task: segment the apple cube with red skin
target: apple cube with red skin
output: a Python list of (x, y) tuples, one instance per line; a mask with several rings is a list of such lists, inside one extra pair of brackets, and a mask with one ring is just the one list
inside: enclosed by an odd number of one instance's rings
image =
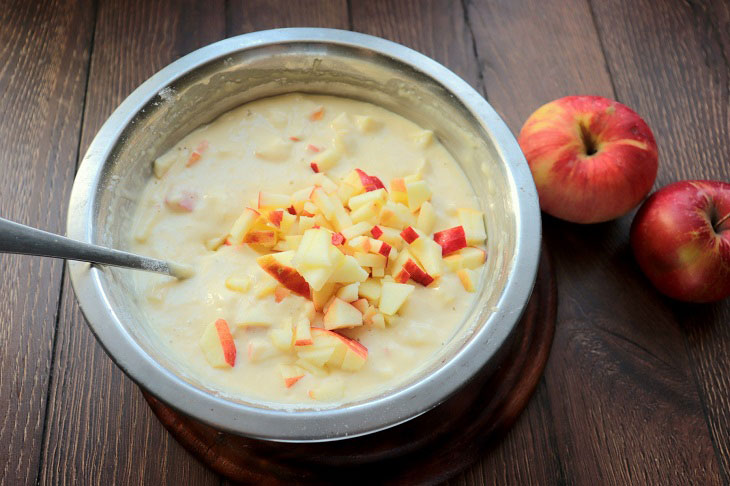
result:
[(341, 152), (334, 148), (329, 148), (319, 153), (311, 162), (310, 166), (315, 173), (320, 173), (328, 170), (335, 166), (341, 157)]
[(241, 215), (237, 219), (234, 223), (230, 231), (230, 237), (232, 244), (237, 245), (242, 244), (245, 236), (251, 229), (259, 218), (260, 214), (259, 212), (251, 208), (245, 208)]
[(310, 325), (310, 321), (306, 318), (300, 318), (296, 323), (294, 329), (294, 334), (295, 338), (294, 343), (295, 346), (302, 346), (309, 345), (313, 343), (311, 334)]
[(400, 234), (400, 231), (396, 229), (380, 225), (375, 225), (371, 230), (371, 235), (376, 239), (386, 242), (394, 248), (400, 250), (403, 244), (403, 239)]
[(335, 297), (329, 306), (324, 316), (323, 322), (326, 330), (355, 327), (363, 325), (362, 317), (362, 313), (352, 305), (339, 298)]
[(712, 302), (730, 297), (730, 183), (715, 181), (680, 181), (665, 187), (650, 196), (637, 213), (631, 226), (630, 241), (635, 258), (640, 268), (658, 290), (669, 297), (687, 302)]
[(356, 371), (360, 370), (367, 360), (368, 354), (367, 348), (358, 342), (341, 335), (335, 332), (317, 328), (312, 328), (312, 332), (315, 347), (333, 347), (335, 350), (327, 363), (328, 366), (338, 367), (346, 371)]
[(336, 232), (338, 233), (333, 233), (331, 237), (331, 243), (336, 246), (340, 246), (344, 244), (346, 240), (345, 236), (340, 232)]
[(463, 248), (467, 247), (466, 235), (463, 226), (457, 226), (452, 228), (435, 233), (433, 238), (442, 248), (442, 256), (448, 255)]
[(427, 273), (434, 277), (441, 275), (442, 257), (442, 247), (433, 240), (426, 238), (418, 238), (409, 245), (409, 249), (423, 267)]
[(409, 244), (416, 240), (419, 236), (418, 234), (413, 227), (409, 226), (408, 226), (400, 233), (402, 238)]
[(268, 217), (269, 220), (275, 227), (280, 228), (283, 217), (284, 211), (282, 210), (275, 210), (277, 211), (273, 211), (269, 212)]
[(285, 384), (286, 388), (290, 388), (306, 375), (303, 369), (295, 365), (279, 364), (279, 371)]
[[(413, 259), (409, 259), (404, 263), (403, 269), (408, 273), (410, 278), (424, 286), (430, 285), (434, 280), (434, 278), (418, 266), (418, 265)], [(395, 281), (400, 281), (397, 277)]]
[(282, 285), (297, 294), (309, 299), (311, 296), (311, 290), (309, 285), (303, 277), (291, 264), (295, 251), (286, 251), (262, 256), (257, 259), (259, 266)]
[(357, 309), (360, 313), (364, 315), (364, 314), (367, 310), (369, 306), (367, 299), (363, 298), (361, 298), (351, 303), (351, 305)]
[(228, 325), (227, 321), (223, 319), (219, 319), (207, 326), (201, 338), (199, 343), (206, 358), (210, 365), (217, 368), (230, 368), (235, 365), (236, 353), (236, 347)]
[(379, 189), (384, 189), (385, 187), (381, 180), (374, 176), (370, 176), (360, 169), (355, 169), (355, 171), (359, 177), (360, 182), (363, 187), (367, 192), (372, 191)]
[(626, 213), (641, 202), (652, 186), (656, 177), (658, 166), (657, 146), (651, 130), (638, 114), (623, 104), (598, 96), (568, 96), (551, 102), (539, 108), (527, 119), (520, 132), (518, 141), (530, 167), (538, 193), (541, 209), (547, 213), (559, 218), (578, 223), (593, 223), (611, 220)]

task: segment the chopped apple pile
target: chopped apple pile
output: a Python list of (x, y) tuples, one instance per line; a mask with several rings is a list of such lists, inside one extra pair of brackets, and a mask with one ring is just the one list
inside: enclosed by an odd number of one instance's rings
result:
[[(310, 185), (291, 194), (260, 192), (255, 204), (244, 209), (226, 235), (207, 246), (213, 251), (221, 246), (219, 240), (229, 245), (247, 244), (263, 254), (256, 261), (276, 282), (273, 294), (277, 303), (294, 295), (311, 300), (312, 314), (295, 322), (271, 327), (268, 333), (269, 342), (252, 342), (248, 350), (249, 360), (265, 359), (275, 352), (291, 353), (293, 361), (280, 367), (284, 386), (293, 387), (304, 375), (327, 376), (331, 369), (357, 371), (365, 365), (368, 354), (366, 347), (336, 331), (364, 326), (383, 328), (394, 321), (418, 286), (435, 288), (445, 272), (454, 272), (467, 292), (475, 292), (479, 283), (476, 269), (486, 262), (486, 251), (477, 245), (483, 245), (487, 237), (482, 212), (471, 208), (459, 208), (451, 227), (434, 232), (441, 221), (431, 201), (432, 191), (419, 174), (391, 180), (389, 191), (379, 178), (357, 168), (337, 183), (323, 173), (337, 162), (340, 154), (317, 148), (312, 164), (314, 171)], [(221, 366), (229, 360), (221, 358), (225, 346), (216, 342), (214, 331), (206, 330), (202, 344), (212, 365)], [(308, 392), (316, 400), (341, 396), (340, 384), (330, 381)], [(231, 291), (246, 292), (251, 284), (247, 278), (230, 277), (225, 284)]]

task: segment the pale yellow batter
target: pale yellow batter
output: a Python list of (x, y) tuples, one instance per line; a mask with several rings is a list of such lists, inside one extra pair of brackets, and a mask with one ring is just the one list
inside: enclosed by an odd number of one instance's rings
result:
[[(474, 192), (455, 161), (430, 133), (394, 113), (373, 105), (342, 98), (294, 94), (256, 101), (234, 110), (188, 135), (155, 163), (155, 176), (144, 191), (136, 216), (132, 247), (134, 252), (191, 264), (197, 273), (183, 282), (145, 272), (135, 275), (140, 304), (163, 345), (184, 372), (219, 392), (246, 400), (285, 404), (319, 405), (310, 392), (324, 383), (335, 383), (345, 391), (327, 402), (337, 403), (361, 399), (397, 387), (430, 361), (438, 349), (454, 335), (471, 305), (474, 294), (467, 292), (455, 273), (448, 270), (429, 288), (418, 284), (395, 318), (383, 329), (367, 325), (338, 332), (357, 340), (369, 350), (366, 362), (358, 372), (326, 367), (319, 377), (309, 372), (289, 388), (284, 385), (279, 364), (293, 364), (297, 357), (270, 347), (268, 332), (312, 311), (310, 302), (294, 293), (277, 303), (272, 290), (277, 282), (260, 268), (255, 259), (262, 254), (246, 245), (216, 245), (228, 232), (245, 207), (255, 205), (259, 191), (288, 194), (312, 185), (316, 177), (310, 165), (317, 153), (337, 147), (339, 159), (325, 174), (336, 183), (357, 167), (381, 179), (387, 188), (390, 180), (419, 173), (432, 191), (431, 203), (436, 212), (435, 232), (458, 224), (456, 208), (479, 208)], [(219, 319), (227, 320), (237, 351), (234, 367), (216, 368), (207, 361), (199, 341), (207, 326)], [(264, 325), (239, 327), (235, 323), (254, 313)], [(232, 290), (225, 281), (232, 277), (251, 284), (247, 289)], [(320, 314), (311, 323), (321, 327)]]

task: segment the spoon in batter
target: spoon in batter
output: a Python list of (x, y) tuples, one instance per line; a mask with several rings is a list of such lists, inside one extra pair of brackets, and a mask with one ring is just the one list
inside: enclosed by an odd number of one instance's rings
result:
[(168, 261), (155, 259), (126, 252), (107, 248), (74, 240), (58, 235), (33, 228), (1, 218), (0, 219), (0, 252), (41, 256), (88, 262), (97, 264), (114, 266), (161, 273), (180, 279), (184, 279), (192, 276), (194, 272), (191, 266)]

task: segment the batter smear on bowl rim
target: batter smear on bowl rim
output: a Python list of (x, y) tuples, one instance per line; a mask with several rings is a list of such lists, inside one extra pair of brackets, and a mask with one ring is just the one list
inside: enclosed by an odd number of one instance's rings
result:
[(154, 176), (146, 187), (136, 213), (131, 248), (139, 253), (193, 264), (197, 274), (183, 281), (150, 274), (134, 275), (141, 307), (161, 345), (190, 378), (229, 397), (280, 405), (332, 405), (366, 398), (396, 388), (432, 362), (436, 352), (459, 331), (477, 293), (486, 257), (486, 231), (476, 196), (461, 168), (431, 132), (383, 108), (350, 99), (294, 93), (250, 102), (194, 131), (153, 162)]

